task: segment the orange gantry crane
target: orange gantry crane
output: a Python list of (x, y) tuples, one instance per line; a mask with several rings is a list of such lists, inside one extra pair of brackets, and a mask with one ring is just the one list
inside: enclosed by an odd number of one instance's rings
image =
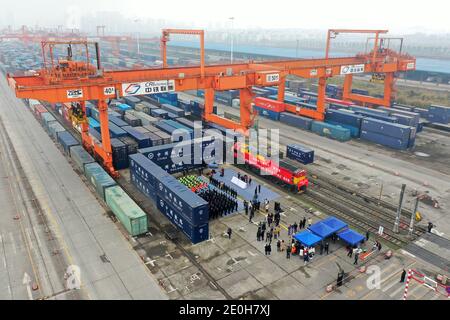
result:
[(87, 36), (74, 29), (64, 31), (59, 28), (54, 32), (40, 30), (36, 31), (33, 31), (25, 26), (22, 26), (19, 31), (14, 31), (10, 28), (7, 29), (0, 33), (0, 41), (4, 40), (8, 40), (12, 39), (21, 41), (25, 43), (40, 43), (43, 41), (87, 41)]
[[(162, 34), (161, 43), (163, 68), (111, 71), (102, 70), (98, 45), (94, 43), (96, 47), (97, 67), (86, 61), (72, 61), (71, 57), (57, 61), (46, 62), (43, 69), (31, 76), (21, 76), (7, 75), (9, 84), (19, 98), (28, 98), (46, 101), (52, 103), (79, 102), (85, 114), (85, 100), (97, 100), (101, 127), (102, 145), (97, 145), (89, 135), (87, 122), (82, 123), (82, 137), (84, 146), (92, 150), (102, 158), (105, 166), (111, 174), (116, 175), (112, 162), (112, 155), (108, 125), (107, 100), (115, 98), (160, 93), (202, 89), (205, 91), (204, 120), (232, 129), (247, 131), (252, 125), (256, 114), (252, 111), (252, 86), (279, 86), (278, 100), (284, 101), (286, 75), (294, 75), (301, 78), (319, 79), (317, 110), (312, 110), (286, 104), (287, 111), (318, 120), (324, 120), (326, 82), (328, 77), (345, 75), (344, 98), (355, 101), (390, 106), (390, 90), (395, 72), (414, 70), (416, 61), (414, 57), (380, 47), (378, 34), (383, 33), (378, 31), (374, 47), (371, 52), (351, 57), (332, 58), (328, 56), (328, 48), (326, 57), (322, 59), (295, 59), (275, 61), (252, 61), (241, 63), (214, 65), (204, 65), (204, 30), (187, 30), (165, 29)], [(167, 67), (166, 45), (171, 33), (201, 35), (201, 65), (189, 67)], [(386, 73), (385, 92), (389, 94), (382, 99), (349, 94), (353, 74)], [(213, 114), (214, 92), (236, 89), (240, 91), (240, 123)], [(88, 42), (68, 43), (68, 45), (83, 44), (87, 48)], [(360, 32), (373, 33), (374, 31), (357, 30)]]

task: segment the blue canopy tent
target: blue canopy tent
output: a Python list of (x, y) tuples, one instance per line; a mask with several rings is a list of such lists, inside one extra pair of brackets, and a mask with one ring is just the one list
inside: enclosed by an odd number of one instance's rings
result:
[(308, 247), (310, 247), (314, 245), (322, 240), (322, 238), (318, 236), (307, 230), (304, 231), (299, 233), (298, 232), (295, 236), (294, 234), (294, 238), (304, 245)]
[(308, 229), (315, 234), (322, 238), (322, 239), (327, 237), (336, 232), (335, 231), (335, 230), (331, 228), (327, 225), (320, 221), (310, 226)]
[(365, 237), (358, 233), (350, 229), (348, 229), (338, 233), (338, 235), (339, 237), (350, 245), (353, 246), (354, 246), (364, 241), (365, 239)]
[(337, 232), (343, 229), (348, 227), (348, 224), (347, 224), (341, 220), (336, 218), (336, 217), (331, 216), (327, 218), (321, 221), (321, 222), (325, 224), (334, 230), (334, 232)]

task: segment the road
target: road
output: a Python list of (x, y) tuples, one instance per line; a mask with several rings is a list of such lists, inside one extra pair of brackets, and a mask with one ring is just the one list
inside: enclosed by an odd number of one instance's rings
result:
[(0, 204), (3, 209), (0, 217), (0, 299), (167, 299), (161, 288), (120, 230), (106, 215), (105, 210), (83, 181), (24, 104), (20, 100), (16, 99), (3, 79), (0, 82), (0, 98), (1, 120), (0, 127), (2, 164), (0, 168)]

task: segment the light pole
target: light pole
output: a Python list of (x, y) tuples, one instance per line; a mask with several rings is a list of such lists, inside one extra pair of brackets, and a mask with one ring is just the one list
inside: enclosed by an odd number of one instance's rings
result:
[[(140, 33), (138, 29), (137, 36), (137, 53), (140, 58)], [(134, 21), (136, 24), (140, 21), (139, 19), (135, 19)], [(139, 27), (138, 28), (139, 30)]]
[(230, 60), (232, 64), (233, 62), (233, 54), (234, 40), (234, 36), (233, 32), (234, 26), (234, 19), (235, 19), (234, 17), (230, 17), (229, 19), (231, 22), (231, 49)]

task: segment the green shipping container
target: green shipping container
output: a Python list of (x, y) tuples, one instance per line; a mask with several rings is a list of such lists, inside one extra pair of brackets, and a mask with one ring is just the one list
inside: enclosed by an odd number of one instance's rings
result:
[(323, 122), (317, 121), (313, 121), (311, 127), (311, 131), (318, 134), (322, 136), (324, 136), (343, 142), (351, 140), (351, 135), (350, 130), (342, 127)]
[(136, 236), (144, 234), (148, 231), (148, 227), (147, 216), (145, 212), (124, 192), (122, 188), (118, 186), (113, 186), (115, 187), (110, 187), (105, 190), (105, 194), (106, 202), (109, 207), (118, 219), (124, 226), (131, 236)]
[(115, 181), (109, 175), (98, 163), (90, 163), (85, 165), (85, 175), (88, 180), (94, 185), (98, 194), (102, 199), (106, 201), (105, 196), (105, 192), (106, 188), (117, 185)]
[(94, 163), (95, 162), (94, 158), (81, 146), (79, 145), (77, 146), (72, 146), (70, 149), (70, 154), (71, 158), (74, 162), (78, 169), (83, 173), (85, 172), (85, 165), (90, 163)]

